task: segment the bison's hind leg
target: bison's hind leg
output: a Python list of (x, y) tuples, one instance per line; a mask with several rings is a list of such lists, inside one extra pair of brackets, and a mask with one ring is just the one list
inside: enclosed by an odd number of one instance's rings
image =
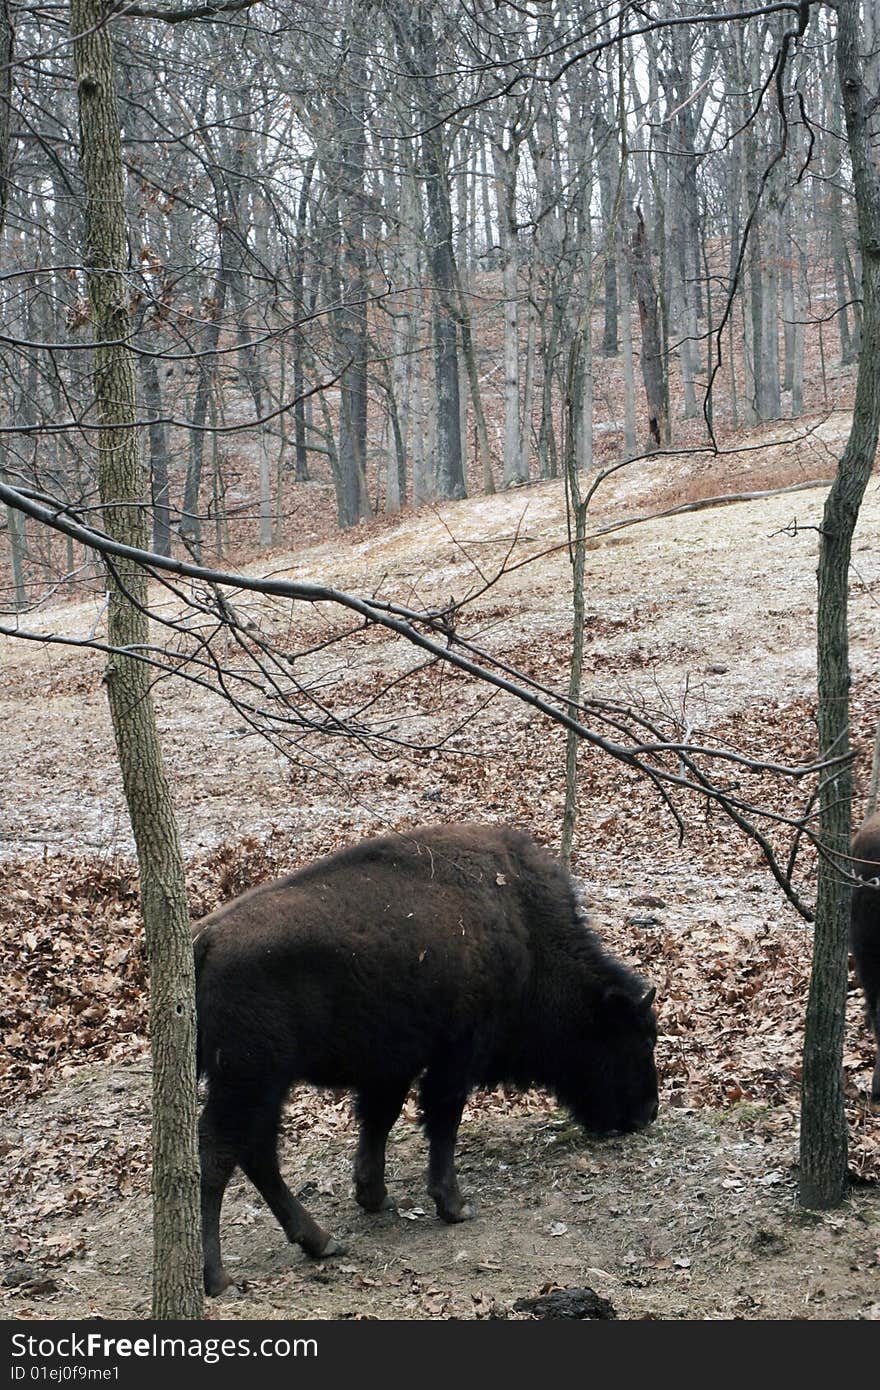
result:
[(218, 1116), (216, 1108), (209, 1099), (202, 1112), (199, 1123), (199, 1141), (201, 1176), (201, 1215), (205, 1292), (213, 1296), (219, 1294), (230, 1285), (231, 1281), (222, 1264), (219, 1229), (220, 1213), (225, 1190), (236, 1166), (236, 1146), (233, 1138)]
[(298, 1244), (307, 1255), (317, 1259), (344, 1253), (344, 1247), (331, 1235), (318, 1225), (289, 1190), (280, 1173), (277, 1152), (278, 1137), (284, 1094), (270, 1102), (265, 1101), (261, 1107), (255, 1107), (248, 1136), (243, 1141), (239, 1159), (241, 1168), (260, 1193), (278, 1221), (290, 1242)]
[(365, 1211), (372, 1212), (393, 1209), (396, 1205), (389, 1195), (385, 1183), (385, 1152), (388, 1135), (401, 1110), (411, 1082), (407, 1079), (386, 1082), (363, 1087), (357, 1092), (356, 1111), (359, 1122), (359, 1138), (354, 1164), (355, 1199)]
[(209, 1083), (209, 1095), (200, 1119), (201, 1202), (205, 1292), (216, 1295), (232, 1283), (222, 1264), (219, 1225), (223, 1196), (235, 1167), (239, 1165), (264, 1198), (290, 1241), (299, 1244), (309, 1256), (320, 1257), (341, 1253), (343, 1247), (316, 1223), (286, 1187), (278, 1168), (277, 1145), (284, 1091), (268, 1093), (255, 1078), (248, 1083), (223, 1086)]
[(445, 1222), (455, 1223), (471, 1219), (475, 1213), (474, 1204), (460, 1190), (454, 1164), (454, 1154), (459, 1124), (469, 1088), (463, 1085), (455, 1068), (447, 1063), (430, 1065), (422, 1079), (420, 1087), (420, 1101), (424, 1126), (429, 1145), (428, 1189), (435, 1203), (438, 1216)]
[(875, 1065), (872, 1081), (871, 1100), (876, 1105), (880, 1104), (880, 986), (874, 993), (868, 1005), (868, 1019), (874, 1033), (877, 1045)]

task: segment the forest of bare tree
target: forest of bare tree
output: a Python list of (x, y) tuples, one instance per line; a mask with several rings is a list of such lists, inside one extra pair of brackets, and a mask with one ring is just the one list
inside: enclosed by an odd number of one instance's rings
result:
[[(775, 904), (747, 944), (721, 910), (720, 1007), (737, 1013), (713, 1062), (670, 963), (702, 1002), (704, 983), (674, 937), (612, 939), (627, 958), (661, 973), (661, 1109), (796, 1104), (794, 1184), (802, 1211), (829, 1212), (880, 1171), (873, 1100), (852, 1081), (871, 1034), (854, 1043), (853, 1003), (866, 975), (848, 975), (852, 821), (873, 806), (865, 766), (880, 713), (868, 652), (875, 581), (857, 523), (875, 462), (880, 406), (880, 17), (873, 0), (781, 0), (752, 5), (580, 0), (211, 0), (210, 4), (0, 0), (0, 633), (15, 740), (0, 866), (11, 887), (2, 943), (12, 991), (0, 1081), (26, 1105), (68, 1067), (119, 1060), (111, 1023), (151, 1046), (152, 1316), (201, 1317), (192, 917), (311, 851), (336, 850), (357, 830), (412, 827), (414, 816), (527, 823), (595, 893), (641, 858), (711, 901), (720, 876), (764, 874)], [(744, 1044), (764, 988), (786, 1059), (765, 1075)], [(717, 517), (726, 505), (755, 506), (768, 530), (735, 537)], [(225, 805), (209, 835), (186, 786), (199, 777)], [(142, 973), (129, 977), (129, 870), (137, 883)], [(730, 546), (725, 577), (700, 568), (701, 534)], [(88, 913), (103, 921), (116, 966), (94, 964)], [(30, 1244), (0, 1250), (27, 1298)], [(20, 1160), (8, 1205), (16, 1222), (34, 1170)], [(295, 1122), (320, 1145), (337, 1123), (318, 1110)], [(800, 936), (791, 956), (757, 943), (795, 922)], [(468, 1290), (481, 1316), (510, 1316), (511, 1305)], [(76, 789), (46, 811), (67, 755)], [(57, 928), (65, 963), (46, 974), (45, 946)], [(711, 637), (713, 604), (730, 609), (728, 638)], [(619, 668), (595, 642), (632, 639)], [(631, 569), (591, 562), (631, 544)], [(741, 1291), (725, 1288), (723, 1307), (750, 1316)], [(23, 1153), (42, 1126), (22, 1110)], [(783, 994), (800, 1029), (793, 1063)], [(82, 695), (52, 727), (58, 694)], [(647, 882), (632, 904), (666, 907)], [(683, 1034), (692, 1032), (699, 1061), (681, 1063)], [(46, 743), (32, 741), (45, 697)], [(113, 1306), (132, 1317), (130, 1289)]]
[[(521, 8), (388, 4), (255, 5), (203, 21), (124, 5), (113, 24), (126, 185), (130, 330), (151, 483), (153, 548), (164, 554), (181, 540), (203, 552), (276, 545), (297, 535), (304, 481), (331, 485), (337, 523), (344, 528), (376, 513), (558, 475), (563, 412), (573, 345), (579, 344), (579, 461), (583, 466), (672, 447), (715, 447), (741, 428), (830, 408), (846, 397), (839, 373), (858, 354), (860, 263), (834, 57), (832, 10), (818, 6), (796, 48), (781, 46), (797, 7), (769, 4), (753, 20), (689, 25), (687, 0), (634, 9), (558, 3)], [(64, 9), (13, 4), (12, 128), (2, 266), (4, 477), (81, 509), (97, 500), (89, 447), (93, 417), (75, 92)], [(85, 557), (6, 513), (6, 608), (25, 608), (49, 583), (74, 582)]]

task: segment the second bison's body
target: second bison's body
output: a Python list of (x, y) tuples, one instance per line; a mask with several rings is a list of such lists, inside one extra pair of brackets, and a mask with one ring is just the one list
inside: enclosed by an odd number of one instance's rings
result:
[(876, 813), (867, 819), (855, 834), (852, 845), (853, 869), (860, 879), (853, 891), (850, 926), (850, 947), (857, 975), (865, 996), (867, 1016), (876, 1037), (878, 1048), (872, 1085), (872, 1100), (880, 1103), (880, 813)]
[(389, 1204), (384, 1179), (385, 1141), (412, 1083), (419, 1078), (421, 1107), (429, 1145), (428, 1185), (442, 1219), (458, 1222), (473, 1213), (454, 1175), (454, 1146), (464, 1101), (474, 1087), (500, 1083), (548, 1088), (589, 1131), (627, 1131), (649, 1123), (658, 1109), (652, 995), (634, 973), (608, 953), (580, 916), (570, 875), (527, 835), (499, 825), (433, 826), (362, 843), (237, 898), (198, 924), (195, 942), (200, 1067), (209, 1085), (200, 1131), (206, 1288), (214, 1293), (228, 1282), (220, 1260), (219, 1215), (223, 1191), (236, 1164), (252, 1179), (291, 1238), (316, 1257), (339, 1249), (288, 1191), (277, 1168), (276, 1145), (281, 1110), (288, 1088), (298, 1082), (353, 1089), (361, 1128), (354, 1168), (356, 1199), (369, 1211)]

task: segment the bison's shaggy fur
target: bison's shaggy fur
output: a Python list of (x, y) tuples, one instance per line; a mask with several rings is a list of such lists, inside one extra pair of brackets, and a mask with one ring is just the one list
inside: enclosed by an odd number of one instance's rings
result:
[(276, 1155), (280, 1114), (287, 1091), (296, 1082), (354, 1090), (360, 1129), (354, 1171), (356, 1199), (368, 1211), (390, 1205), (384, 1179), (386, 1139), (413, 1081), (420, 1078), (420, 1103), (429, 1146), (428, 1185), (441, 1218), (454, 1223), (474, 1214), (454, 1174), (454, 1147), (463, 1105), (472, 1088), (506, 1082), (522, 1088), (544, 1085), (591, 1131), (631, 1130), (651, 1122), (657, 1110), (653, 995), (631, 970), (608, 954), (581, 917), (569, 874), (527, 835), (502, 826), (437, 826), (364, 842), (238, 897), (195, 927), (199, 1064), (209, 1086), (200, 1126), (206, 1289), (215, 1293), (229, 1283), (220, 1258), (219, 1217), (224, 1188), (237, 1164), (255, 1184), (290, 1238), (315, 1257), (335, 1253), (341, 1248), (307, 1213), (282, 1182)]

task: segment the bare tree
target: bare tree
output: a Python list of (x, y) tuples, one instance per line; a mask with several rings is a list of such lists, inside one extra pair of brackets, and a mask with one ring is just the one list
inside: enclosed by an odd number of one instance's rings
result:
[[(141, 905), (150, 967), (150, 1027), (153, 1062), (152, 1142), (154, 1209), (154, 1264), (153, 1315), (158, 1318), (198, 1318), (202, 1304), (198, 1221), (198, 1164), (195, 1139), (195, 1020), (194, 975), (184, 870), (170, 790), (163, 768), (147, 669), (137, 654), (149, 645), (146, 575), (141, 567), (123, 560), (108, 565), (108, 644), (112, 650), (105, 677), (122, 777), (138, 854)], [(147, 540), (145, 476), (139, 455), (135, 374), (128, 339), (125, 208), (120, 132), (109, 26), (103, 0), (71, 0), (71, 28), (80, 118), (80, 148), (85, 197), (87, 242), (84, 260), (93, 325), (95, 402), (100, 422), (98, 437), (98, 474), (108, 533), (124, 544), (143, 547)]]
[(847, 1179), (847, 1134), (842, 1087), (843, 1024), (847, 976), (847, 942), (852, 876), (847, 870), (851, 831), (852, 777), (849, 756), (849, 703), (848, 587), (852, 538), (860, 507), (876, 457), (880, 424), (880, 178), (871, 145), (876, 138), (878, 92), (868, 89), (860, 47), (858, 0), (838, 0), (837, 65), (854, 181), (862, 262), (862, 340), (852, 426), (823, 515), (818, 576), (817, 644), (819, 697), (817, 714), (820, 754), (844, 760), (820, 778), (820, 831), (825, 853), (820, 861), (812, 972), (805, 1035), (799, 1190), (802, 1205), (821, 1208), (837, 1205), (845, 1194)]

